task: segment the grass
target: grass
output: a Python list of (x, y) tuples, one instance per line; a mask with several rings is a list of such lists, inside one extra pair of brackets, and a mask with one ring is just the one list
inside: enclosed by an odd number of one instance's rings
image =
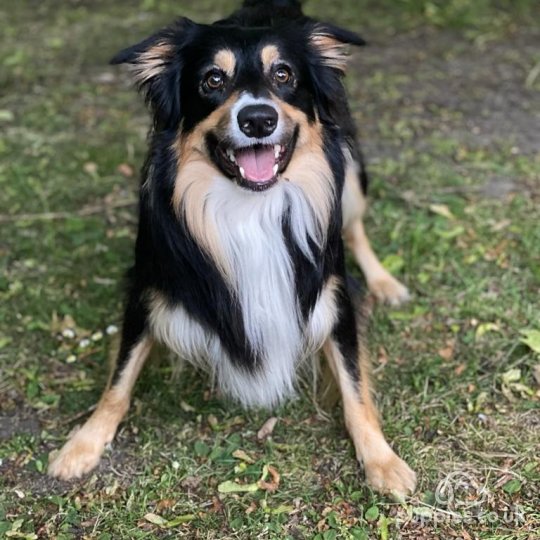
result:
[[(361, 30), (371, 44), (354, 58), (348, 83), (355, 116), (364, 137), (373, 179), (367, 228), (379, 255), (415, 292), (411, 304), (397, 310), (375, 308), (369, 334), (379, 398), (388, 438), (420, 476), (418, 492), (405, 503), (395, 503), (370, 491), (364, 484), (337, 407), (325, 412), (314, 406), (311, 389), (274, 413), (280, 418), (272, 438), (260, 443), (255, 435), (269, 413), (243, 410), (210, 394), (207, 379), (187, 368), (180, 372), (164, 359), (150, 364), (137, 387), (130, 414), (97, 471), (84, 480), (63, 485), (45, 477), (48, 451), (59, 446), (98, 398), (107, 376), (107, 359), (115, 345), (114, 327), (120, 324), (123, 273), (130, 262), (134, 237), (134, 200), (148, 120), (125, 75), (107, 65), (108, 57), (180, 13), (206, 21), (225, 14), (234, 2), (204, 0), (183, 9), (179, 2), (152, 0), (41, 2), (26, 0), (0, 10), (0, 220), (0, 537), (19, 538), (358, 538), (533, 538), (540, 527), (538, 437), (540, 426), (538, 344), (527, 343), (522, 331), (540, 330), (540, 162), (534, 104), (538, 89), (534, 2), (390, 1), (372, 3), (308, 1), (308, 11)], [(255, 483), (269, 464), (281, 474), (278, 490), (222, 495), (217, 486), (226, 480)]]

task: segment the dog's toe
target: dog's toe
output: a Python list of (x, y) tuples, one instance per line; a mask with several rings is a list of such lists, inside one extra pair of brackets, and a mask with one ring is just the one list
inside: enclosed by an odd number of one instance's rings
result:
[(410, 495), (414, 492), (416, 485), (416, 474), (405, 462), (393, 453), (392, 456), (384, 461), (375, 461), (365, 464), (366, 478), (367, 482), (377, 491), (387, 494), (393, 495), (397, 498), (401, 499), (406, 496)]
[(388, 274), (387, 276), (368, 282), (368, 287), (378, 300), (385, 302), (391, 305), (396, 306), (406, 302), (410, 299), (410, 294), (407, 288), (395, 278)]
[(76, 433), (52, 459), (49, 464), (48, 470), (48, 474), (53, 477), (63, 480), (70, 480), (75, 478), (79, 478), (89, 472), (96, 467), (99, 462), (104, 449), (102, 445), (91, 440)]

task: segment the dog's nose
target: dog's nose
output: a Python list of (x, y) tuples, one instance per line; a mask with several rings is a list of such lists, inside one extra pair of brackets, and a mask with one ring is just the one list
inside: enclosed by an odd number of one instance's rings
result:
[(260, 138), (271, 135), (275, 131), (278, 121), (278, 113), (272, 106), (264, 104), (258, 105), (250, 105), (243, 108), (239, 111), (237, 118), (240, 129), (247, 137)]

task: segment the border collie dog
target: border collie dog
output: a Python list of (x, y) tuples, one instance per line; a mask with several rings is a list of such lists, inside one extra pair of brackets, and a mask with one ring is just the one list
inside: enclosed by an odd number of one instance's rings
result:
[(407, 298), (407, 289), (384, 270), (368, 243), (362, 224), (366, 178), (342, 81), (349, 46), (365, 43), (357, 34), (304, 16), (297, 0), (248, 1), (234, 14), (211, 25), (197, 24), (184, 18), (113, 57), (112, 64), (128, 64), (154, 115), (149, 152), (142, 172), (138, 234), (118, 360), (109, 384), (92, 416), (51, 460), (48, 474), (65, 480), (81, 476), (95, 467), (129, 407), (131, 390), (155, 341), (210, 373), (219, 389), (245, 406), (271, 407), (294, 393), (296, 373), (301, 362), (322, 349), (341, 391), (346, 424), (369, 483), (376, 490), (404, 495), (414, 492), (415, 474), (394, 452), (384, 438), (370, 391), (368, 364), (347, 282), (342, 235), (349, 243), (375, 296), (395, 304)]

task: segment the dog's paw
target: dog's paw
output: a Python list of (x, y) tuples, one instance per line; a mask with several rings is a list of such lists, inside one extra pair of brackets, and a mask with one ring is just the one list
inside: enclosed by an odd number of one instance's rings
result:
[(383, 461), (374, 461), (364, 464), (365, 469), (366, 479), (372, 488), (381, 493), (392, 495), (399, 499), (403, 499), (404, 497), (413, 493), (416, 487), (416, 473), (402, 460), (396, 454), (392, 453), (392, 455)]
[(56, 455), (52, 456), (48, 469), (48, 475), (65, 481), (77, 478), (79, 478), (89, 472), (96, 467), (99, 462), (105, 446), (99, 441), (95, 440), (85, 435), (81, 429), (68, 441)]
[(396, 306), (406, 302), (410, 299), (410, 294), (407, 288), (390, 274), (368, 282), (368, 287), (371, 293), (380, 301)]

